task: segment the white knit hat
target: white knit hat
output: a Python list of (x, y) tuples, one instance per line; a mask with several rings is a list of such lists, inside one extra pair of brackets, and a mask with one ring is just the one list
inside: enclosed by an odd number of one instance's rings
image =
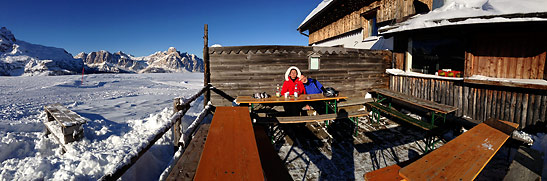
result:
[(301, 76), (301, 73), (299, 69), (295, 66), (292, 66), (288, 68), (285, 74), (285, 81), (287, 81), (290, 79), (288, 78), (291, 70), (294, 69), (297, 71), (297, 78)]

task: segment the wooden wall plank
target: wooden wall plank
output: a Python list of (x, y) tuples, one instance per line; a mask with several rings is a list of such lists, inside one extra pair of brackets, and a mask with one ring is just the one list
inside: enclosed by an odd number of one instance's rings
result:
[(509, 92), (508, 91), (506, 100), (508, 104), (505, 111), (507, 113), (506, 115), (507, 121), (509, 121), (515, 123), (515, 115), (516, 109), (515, 111), (516, 106), (516, 102), (517, 94), (516, 92)]
[(468, 103), (469, 91), (469, 87), (467, 86), (463, 86), (463, 95), (462, 93), (463, 97), (463, 106), (462, 104), (463, 111), (463, 115), (465, 116), (469, 116), (468, 112), (468, 108), (470, 103)]
[(540, 120), (544, 122), (546, 121), (547, 117), (547, 94), (545, 94), (545, 90), (542, 96), (542, 100), (541, 103), (542, 101), (540, 108), (541, 113)]
[(540, 96), (539, 92), (535, 92), (534, 99), (534, 104), (532, 105), (533, 111), (533, 115), (531, 125), (534, 125), (541, 121), (539, 121), (540, 114), (541, 98), (541, 94)]
[[(543, 52), (543, 53), (539, 55), (539, 66), (538, 79), (547, 79), (547, 59), (547, 52)], [(543, 68), (543, 69), (541, 68), (542, 66)]]
[(526, 123), (528, 116), (528, 104), (529, 98), (527, 93), (523, 93), (522, 96), (522, 110), (521, 112), (522, 116), (520, 118), (520, 123), (519, 127), (522, 128), (526, 127)]
[(515, 117), (514, 121), (520, 125), (519, 128), (523, 127), (519, 124), (522, 124), (522, 119), (523, 97), (524, 94), (522, 93), (517, 93), (516, 102), (515, 100), (516, 104), (515, 113)]

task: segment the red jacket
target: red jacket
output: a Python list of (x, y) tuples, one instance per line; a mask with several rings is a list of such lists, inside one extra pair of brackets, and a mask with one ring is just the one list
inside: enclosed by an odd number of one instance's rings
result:
[(294, 95), (295, 84), (296, 84), (298, 89), (298, 93), (299, 95), (304, 94), (306, 94), (304, 86), (302, 82), (298, 80), (298, 77), (293, 83), (293, 81), (289, 79), (288, 81), (284, 81), (281, 92), (281, 96), (284, 96), (285, 92), (289, 92), (290, 95)]

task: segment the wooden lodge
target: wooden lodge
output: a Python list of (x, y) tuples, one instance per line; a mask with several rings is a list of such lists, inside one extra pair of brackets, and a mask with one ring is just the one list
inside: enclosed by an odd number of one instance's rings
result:
[[(428, 12), (438, 6), (440, 2), (431, 0), (374, 0), (370, 1), (352, 0), (332, 0), (328, 1), (322, 1), (308, 16), (297, 29), (300, 33), (309, 37), (309, 46), (336, 46), (349, 48), (380, 49), (384, 49), (381, 47), (389, 47), (392, 41), (387, 39), (385, 43), (376, 42), (382, 38), (377, 36), (379, 27), (396, 23), (402, 21), (415, 14)], [(376, 44), (388, 44), (383, 46), (374, 45)], [(304, 34), (307, 30), (308, 35)]]
[[(412, 30), (383, 33), (384, 36), (394, 37), (393, 62), (393, 68), (406, 71), (401, 74), (390, 74), (390, 88), (403, 93), (457, 107), (456, 116), (468, 119), (482, 121), (492, 118), (518, 123), (521, 129), (545, 121), (547, 117), (547, 73), (546, 69), (547, 39), (544, 30), (547, 26), (546, 22), (508, 22), (496, 23), (483, 23), (460, 25), (442, 26)], [(460, 77), (448, 78), (432, 75), (443, 69), (450, 69), (459, 73)], [(547, 18), (547, 14), (521, 14), (516, 17), (526, 17)], [(463, 21), (466, 19), (451, 19), (450, 21)], [(501, 16), (510, 19), (513, 15)], [(478, 19), (495, 17), (475, 17)]]
[[(409, 95), (457, 107), (456, 117), (463, 118), (477, 122), (481, 122), (489, 118), (495, 118), (520, 124), (519, 129), (545, 121), (547, 117), (547, 70), (546, 57), (547, 37), (545, 33), (547, 12), (503, 14), (427, 20), (427, 24), (449, 24), (431, 27), (413, 28), (404, 27), (413, 15), (427, 13), (442, 6), (444, 2), (427, 0), (405, 1), (400, 0), (350, 1), (333, 0), (321, 2), (306, 18), (298, 28), (299, 32), (305, 35), (306, 30), (309, 34), (309, 46), (320, 46), (374, 49), (390, 49), (393, 57), (389, 68), (403, 70), (405, 73), (388, 73), (390, 89)], [(451, 70), (452, 78), (436, 76), (441, 69)], [(495, 18), (494, 24), (489, 22)]]

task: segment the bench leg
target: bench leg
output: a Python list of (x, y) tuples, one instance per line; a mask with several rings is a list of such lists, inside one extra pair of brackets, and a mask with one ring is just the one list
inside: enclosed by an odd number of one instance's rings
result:
[[(438, 113), (437, 113), (434, 111), (431, 112), (432, 117), (431, 124), (434, 125), (434, 123), (436, 120), (437, 119), (441, 119), (443, 120), (443, 124), (446, 123), (446, 114)], [(436, 116), (437, 114), (437, 118)]]
[(371, 120), (375, 123), (379, 123), (380, 115), (379, 111), (378, 109), (373, 107), (372, 110), (372, 119), (374, 120)]
[(438, 138), (440, 139), (435, 140), (436, 136), (427, 136), (426, 139), (425, 144), (426, 142), (425, 151), (424, 153), (427, 153), (435, 149), (435, 144), (436, 144), (442, 141), (442, 139)]
[(349, 117), (350, 120), (354, 122), (355, 126), (354, 131), (355, 136), (359, 135), (358, 134), (358, 127), (359, 129), (358, 124), (358, 117)]

